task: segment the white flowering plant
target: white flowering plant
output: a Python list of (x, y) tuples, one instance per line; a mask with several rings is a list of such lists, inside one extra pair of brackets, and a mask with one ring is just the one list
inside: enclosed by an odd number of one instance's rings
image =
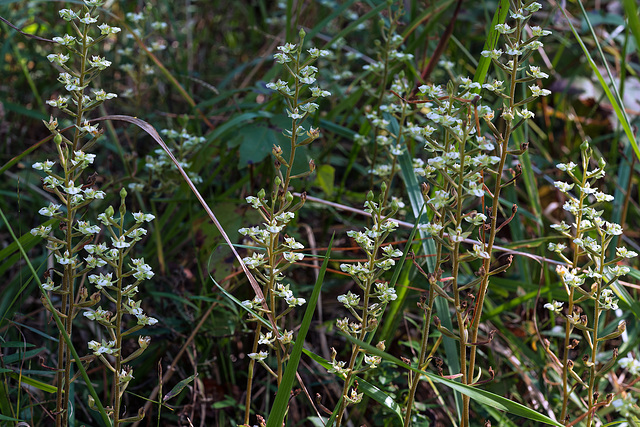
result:
[[(268, 88), (278, 93), (285, 101), (285, 112), (291, 120), (291, 128), (283, 131), (290, 143), (288, 159), (279, 145), (273, 147), (275, 172), (271, 191), (261, 190), (254, 196), (246, 196), (246, 202), (258, 213), (263, 221), (261, 226), (243, 227), (238, 231), (256, 250), (243, 260), (263, 289), (264, 301), (257, 297), (242, 303), (244, 307), (252, 309), (261, 317), (272, 316), (271, 330), (263, 333), (264, 323), (257, 322), (252, 348), (249, 354), (250, 362), (246, 397), (245, 424), (249, 423), (252, 395), (254, 365), (258, 361), (275, 379), (280, 386), (293, 339), (293, 331), (281, 327), (287, 315), (297, 308), (305, 305), (306, 299), (295, 294), (284, 273), (292, 266), (304, 259), (303, 245), (284, 231), (295, 221), (297, 211), (304, 205), (307, 195), (303, 193), (297, 202), (290, 190), (292, 180), (308, 177), (316, 168), (312, 159), (306, 172), (294, 174), (293, 167), (297, 149), (310, 144), (321, 136), (319, 129), (310, 126), (306, 129), (305, 121), (314, 115), (320, 106), (315, 102), (331, 95), (329, 91), (320, 88), (316, 80), (317, 68), (313, 65), (318, 59), (329, 55), (329, 51), (315, 48), (304, 49), (305, 31), (301, 30), (298, 44), (287, 43), (277, 48), (278, 52), (274, 56), (277, 63), (283, 66), (292, 81), (279, 80), (266, 84)], [(275, 369), (269, 366), (269, 353), (275, 354)]]
[[(105, 198), (105, 192), (97, 188), (97, 174), (87, 175), (97, 156), (88, 151), (102, 135), (102, 130), (88, 118), (90, 112), (117, 95), (92, 86), (100, 73), (112, 64), (109, 60), (93, 53), (101, 43), (119, 33), (120, 29), (101, 22), (99, 11), (103, 1), (86, 0), (80, 9), (61, 9), (59, 14), (73, 32), (53, 39), (65, 52), (48, 54), (47, 59), (62, 70), (58, 78), (68, 93), (46, 102), (67, 114), (73, 122), (71, 136), (59, 127), (58, 119), (52, 117), (45, 124), (53, 136), (58, 159), (33, 163), (32, 167), (46, 175), (42, 180), (44, 190), (58, 200), (40, 209), (38, 213), (51, 221), (31, 230), (31, 234), (45, 240), (55, 262), (53, 267), (47, 271), (42, 291), (48, 295), (42, 299), (46, 309), (63, 319), (64, 331), (60, 331), (56, 373), (57, 393), (55, 416), (57, 426), (67, 426), (71, 416), (70, 387), (75, 378), (72, 372), (73, 358), (63, 334), (74, 338), (74, 320), (81, 311), (85, 318), (104, 327), (104, 332), (87, 344), (90, 354), (82, 359), (86, 366), (98, 359), (113, 376), (111, 399), (106, 415), (113, 426), (140, 420), (144, 413), (127, 416), (121, 411), (123, 395), (133, 376), (129, 363), (141, 354), (150, 345), (149, 337), (138, 337), (139, 348), (128, 355), (123, 354), (123, 340), (145, 327), (155, 325), (158, 320), (145, 314), (137, 297), (138, 285), (154, 276), (151, 267), (141, 259), (130, 259), (131, 249), (148, 233), (141, 225), (154, 219), (153, 214), (133, 213), (134, 224), (125, 229), (125, 189), (120, 192), (121, 203), (118, 218), (114, 217), (114, 209), (109, 207), (92, 222), (87, 219), (87, 206)], [(99, 237), (106, 234), (111, 242), (98, 243)], [(132, 327), (127, 316), (137, 319)], [(60, 301), (58, 307), (51, 305), (52, 300)], [(88, 405), (97, 410), (94, 399)]]
[[(618, 299), (616, 293), (619, 278), (629, 273), (630, 269), (625, 264), (629, 259), (637, 257), (637, 253), (622, 246), (615, 247), (615, 257), (608, 258), (609, 247), (623, 231), (621, 226), (601, 218), (605, 207), (614, 198), (598, 189), (598, 181), (605, 176), (606, 162), (601, 158), (593, 162), (593, 152), (586, 140), (581, 146), (582, 161), (579, 166), (572, 162), (558, 164), (557, 168), (570, 177), (570, 182), (555, 181), (554, 185), (566, 198), (563, 208), (569, 222), (563, 221), (551, 227), (567, 239), (567, 244), (550, 243), (548, 248), (565, 262), (556, 269), (566, 296), (566, 311), (563, 302), (554, 301), (544, 305), (554, 315), (564, 320), (564, 337), (557, 346), (553, 346), (550, 340), (545, 340), (545, 349), (561, 378), (559, 382), (562, 401), (560, 420), (569, 421), (571, 412), (571, 394), (584, 390), (583, 405), (576, 409), (584, 411), (580, 418), (585, 420), (587, 426), (594, 425), (598, 411), (613, 401), (613, 393), (600, 398), (600, 382), (616, 361), (618, 352), (616, 347), (606, 360), (603, 356), (603, 347), (607, 345), (607, 341), (615, 340), (625, 332), (627, 322), (618, 320)], [(633, 374), (635, 370), (626, 357), (618, 362)], [(581, 363), (573, 360), (578, 351), (585, 353)], [(615, 329), (609, 333), (604, 332), (609, 324)], [(584, 340), (576, 338), (575, 333), (581, 334)], [(584, 373), (579, 375), (579, 368)]]

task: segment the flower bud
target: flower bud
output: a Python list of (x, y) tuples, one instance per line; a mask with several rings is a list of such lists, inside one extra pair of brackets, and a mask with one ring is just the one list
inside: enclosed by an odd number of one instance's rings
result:
[(588, 141), (585, 141), (581, 144), (580, 149), (581, 147), (581, 151), (585, 152), (589, 149), (589, 145)]
[(60, 145), (62, 142), (62, 137), (60, 133), (57, 133), (54, 137), (53, 139), (55, 144), (58, 145)]
[(288, 191), (285, 196), (285, 199), (287, 203), (289, 203), (293, 201), (293, 197), (292, 193)]
[(366, 197), (366, 200), (371, 202), (371, 200), (372, 202), (374, 198), (374, 194), (373, 191), (369, 191)]
[(141, 336), (139, 337), (138, 338), (138, 343), (140, 347), (140, 348), (145, 349), (149, 346), (151, 339), (149, 336)]
[[(258, 193), (257, 195), (260, 200), (264, 199), (266, 194), (265, 190), (263, 189), (261, 189)], [(276, 178), (276, 185), (280, 186), (278, 185), (281, 183), (277, 181), (281, 180), (277, 177)]]

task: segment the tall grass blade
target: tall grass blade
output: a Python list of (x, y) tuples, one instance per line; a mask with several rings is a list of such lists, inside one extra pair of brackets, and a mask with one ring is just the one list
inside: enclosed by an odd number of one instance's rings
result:
[(312, 320), (320, 291), (324, 280), (324, 276), (330, 259), (330, 255), (334, 237), (332, 236), (315, 284), (310, 298), (299, 330), (297, 334), (294, 346), (289, 358), (286, 368), (267, 421), (267, 427), (281, 427), (288, 409), (288, 402), (291, 396), (291, 390), (295, 379), (300, 358), (302, 354), (304, 341)]
[[(596, 76), (600, 84), (613, 108), (616, 115), (638, 159), (640, 159), (640, 150), (630, 125), (629, 120), (621, 100), (618, 94), (617, 89), (603, 54), (602, 57), (605, 67), (609, 73), (611, 84), (613, 88), (613, 93), (602, 74), (595, 63), (590, 53), (568, 17), (565, 10), (561, 8), (568, 24), (576, 40), (582, 49), (585, 56), (593, 72)], [(599, 51), (602, 52), (597, 38), (593, 32), (593, 29), (586, 13), (580, 1), (578, 1), (584, 15), (585, 20), (594, 35), (594, 39)]]

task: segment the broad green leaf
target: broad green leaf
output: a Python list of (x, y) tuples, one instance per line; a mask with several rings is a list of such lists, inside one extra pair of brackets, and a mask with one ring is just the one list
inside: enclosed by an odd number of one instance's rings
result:
[(335, 167), (326, 164), (319, 166), (316, 170), (316, 178), (314, 184), (321, 188), (324, 192), (327, 197), (331, 197), (333, 195), (334, 189)]

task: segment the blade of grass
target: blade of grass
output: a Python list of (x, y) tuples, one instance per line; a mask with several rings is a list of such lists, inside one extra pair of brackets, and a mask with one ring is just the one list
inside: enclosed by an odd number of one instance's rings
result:
[[(496, 25), (504, 23), (508, 13), (509, 7), (509, 0), (501, 0), (494, 16), (484, 46), (483, 50), (487, 50), (489, 51), (494, 50), (497, 45), (498, 40), (501, 34), (495, 29)], [(479, 60), (478, 66), (474, 75), (473, 81), (482, 84), (484, 83), (491, 61), (489, 57), (482, 56)], [(475, 89), (475, 93), (479, 93), (480, 89)]]
[(558, 427), (562, 427), (562, 425), (552, 419), (525, 406), (498, 395), (481, 389), (463, 384), (459, 382), (444, 378), (434, 374), (420, 370), (371, 345), (343, 333), (339, 333), (348, 340), (364, 349), (369, 353), (374, 354), (398, 366), (412, 371), (418, 374), (423, 375), (435, 382), (439, 383), (468, 396), (480, 404), (489, 406), (524, 418)]
[(361, 16), (356, 20), (352, 22), (345, 28), (337, 34), (332, 37), (331, 40), (326, 43), (324, 47), (326, 48), (331, 46), (334, 41), (344, 37), (351, 32), (355, 30), (363, 23), (377, 15), (380, 12), (388, 7), (388, 4), (385, 0), (365, 14)]
[[(422, 223), (426, 223), (425, 215), (420, 214), (425, 207), (424, 199), (422, 195), (421, 190), (414, 172), (411, 157), (407, 149), (399, 158), (399, 162), (402, 174), (410, 201), (414, 217), (423, 219)], [(461, 370), (459, 362), (457, 346), (456, 341), (448, 337), (443, 337), (443, 344), (445, 351), (447, 365), (451, 374), (457, 374)], [(426, 256), (426, 264), (429, 272), (433, 272), (435, 268), (435, 260), (433, 256), (436, 252), (435, 245), (431, 237), (426, 231), (419, 230), (423, 251)], [(443, 326), (449, 330), (453, 330), (453, 325), (449, 308), (447, 302), (442, 298), (437, 297), (434, 303), (437, 315), (440, 319)], [(454, 390), (457, 414), (461, 417), (462, 399), (458, 392)]]
[[(97, 409), (105, 426), (111, 425), (110, 420), (91, 382), (79, 356), (58, 314), (54, 309), (51, 313), (58, 329), (61, 333), (76, 363), (90, 395), (93, 397)], [(50, 299), (48, 293), (44, 291), (43, 286), (34, 268), (29, 259), (25, 250), (20, 243), (2, 209), (0, 207), (0, 214), (14, 242), (17, 242), (19, 248), (27, 265), (30, 270), (33, 277), (37, 282), (43, 296), (46, 300), (48, 305), (54, 307)]]
[(609, 87), (600, 71), (594, 61), (590, 53), (568, 17), (565, 10), (561, 8), (563, 14), (576, 40), (580, 46), (593, 72), (596, 76), (600, 84), (613, 108), (616, 115), (627, 137), (629, 142), (632, 146), (637, 157), (640, 159), (640, 151), (634, 135), (631, 129), (630, 123), (622, 102), (619, 97), (617, 89), (608, 67), (607, 63), (601, 50), (600, 45), (585, 11), (580, 1), (578, 1), (583, 13), (586, 22), (594, 35), (594, 40), (603, 60), (605, 67), (609, 74), (613, 91)]
[(300, 358), (302, 353), (304, 341), (312, 320), (319, 294), (324, 280), (324, 276), (329, 263), (331, 250), (335, 234), (329, 242), (327, 251), (310, 298), (309, 299), (301, 325), (296, 338), (295, 344), (289, 358), (282, 381), (281, 382), (268, 418), (267, 427), (281, 427), (288, 409), (288, 403), (291, 396), (291, 390), (295, 379)]

